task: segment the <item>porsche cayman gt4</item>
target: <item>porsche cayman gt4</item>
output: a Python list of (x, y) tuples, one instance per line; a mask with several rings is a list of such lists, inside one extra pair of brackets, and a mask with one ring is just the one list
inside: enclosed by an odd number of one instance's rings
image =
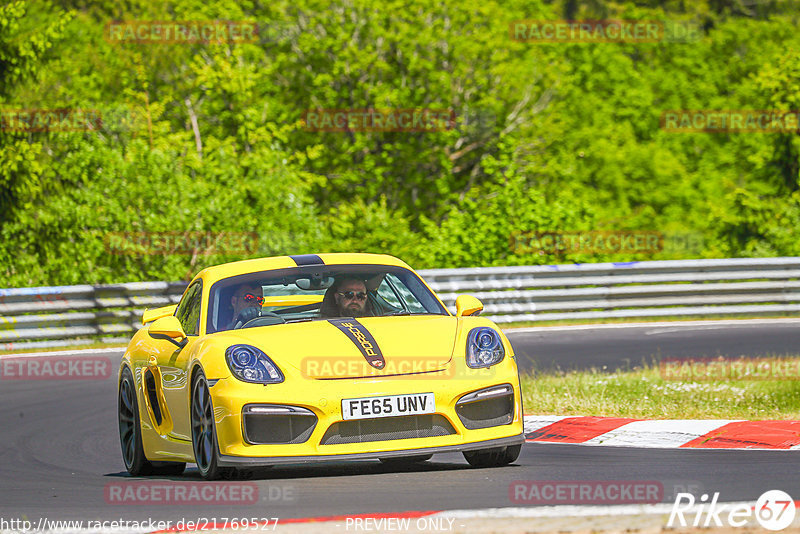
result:
[(195, 463), (204, 479), (228, 477), (240, 470), (283, 464), (370, 458), (397, 464), (427, 461), (435, 453), (459, 451), (473, 467), (501, 466), (516, 461), (523, 441), (523, 415), (517, 366), (510, 342), (492, 321), (478, 316), (483, 307), (476, 298), (464, 295), (457, 298), (454, 316), (428, 286), (406, 263), (385, 254), (311, 254), (240, 261), (204, 269), (190, 282), (178, 304), (145, 311), (142, 326), (133, 337), (120, 363), (118, 395), (119, 432), (125, 466), (132, 475), (183, 473), (186, 463)]

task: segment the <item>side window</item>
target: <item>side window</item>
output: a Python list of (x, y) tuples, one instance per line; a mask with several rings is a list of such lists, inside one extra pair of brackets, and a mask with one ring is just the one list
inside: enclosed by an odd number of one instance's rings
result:
[(184, 331), (187, 335), (198, 335), (199, 331), (199, 322), (202, 298), (202, 283), (198, 281), (189, 288), (182, 299), (176, 311), (176, 316), (181, 324)]
[(399, 278), (392, 274), (388, 274), (387, 277), (400, 294), (402, 298), (412, 313), (424, 313), (427, 311), (417, 298), (411, 291)]
[(392, 289), (386, 279), (385, 277), (383, 281), (377, 290), (378, 295), (387, 303), (397, 309), (394, 311), (402, 310), (402, 305), (398, 299), (396, 293)]
[(402, 309), (401, 298), (411, 313), (425, 313), (426, 309), (402, 281), (393, 274), (387, 274), (382, 284), (378, 289), (378, 295), (382, 297), (386, 302), (395, 307)]

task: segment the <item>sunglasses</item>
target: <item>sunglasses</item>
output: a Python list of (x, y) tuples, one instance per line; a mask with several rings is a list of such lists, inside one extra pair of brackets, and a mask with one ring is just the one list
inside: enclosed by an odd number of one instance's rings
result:
[(355, 298), (362, 301), (366, 299), (367, 295), (365, 292), (345, 291), (347, 292), (338, 292), (338, 294), (343, 296), (346, 300), (352, 300)]
[(260, 296), (256, 296), (252, 294), (246, 294), (242, 297), (246, 303), (252, 303), (257, 302), (258, 304), (262, 304), (264, 300), (264, 298)]

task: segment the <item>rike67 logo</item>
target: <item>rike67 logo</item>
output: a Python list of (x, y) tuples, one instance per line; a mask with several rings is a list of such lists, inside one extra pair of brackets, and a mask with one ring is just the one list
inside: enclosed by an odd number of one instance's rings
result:
[(796, 512), (796, 505), (790, 495), (780, 490), (769, 490), (759, 497), (754, 507), (750, 504), (740, 503), (718, 504), (719, 492), (715, 492), (709, 503), (707, 494), (703, 494), (700, 498), (700, 502), (696, 503), (694, 495), (687, 493), (679, 493), (674, 503), (666, 527), (688, 527), (687, 517), (695, 516), (690, 526), (699, 527), (708, 527), (712, 526), (723, 527), (725, 523), (733, 527), (754, 526), (751, 519), (755, 519), (760, 526), (771, 531), (779, 531), (791, 525), (795, 518)]

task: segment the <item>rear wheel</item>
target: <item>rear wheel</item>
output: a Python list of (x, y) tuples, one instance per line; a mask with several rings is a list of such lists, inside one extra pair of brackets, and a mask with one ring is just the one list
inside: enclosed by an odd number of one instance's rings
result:
[(127, 471), (134, 476), (159, 475), (179, 475), (185, 470), (185, 462), (151, 462), (146, 458), (143, 448), (135, 382), (130, 368), (124, 367), (121, 377), (118, 392), (118, 419), (120, 439), (123, 458)]
[(207, 381), (203, 372), (198, 370), (192, 381), (191, 408), (191, 418), (192, 442), (195, 459), (199, 472), (204, 479), (211, 480), (222, 478), (231, 478), (235, 473), (233, 468), (219, 467), (217, 453), (218, 448), (214, 423), (213, 407)]
[(471, 466), (483, 468), (490, 467), (499, 467), (507, 465), (517, 460), (521, 451), (521, 445), (517, 445), (474, 451), (467, 451), (463, 452), (464, 457)]
[(380, 458), (380, 461), (385, 464), (391, 466), (403, 466), (417, 464), (422, 463), (432, 458), (433, 454), (427, 454), (423, 455), (419, 455), (400, 457)]

